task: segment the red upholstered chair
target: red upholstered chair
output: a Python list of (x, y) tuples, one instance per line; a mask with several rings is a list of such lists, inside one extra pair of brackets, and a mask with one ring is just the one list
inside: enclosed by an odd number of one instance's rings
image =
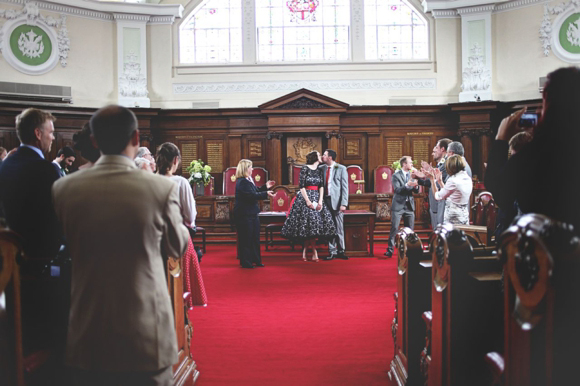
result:
[(392, 176), (394, 172), (392, 168), (386, 165), (379, 165), (374, 171), (374, 193), (388, 193), (392, 194), (393, 192), (392, 180)]
[[(471, 221), (473, 225), (480, 225), (482, 226), (487, 225), (486, 212), (487, 207), (492, 200), (493, 202), (493, 198), (491, 193), (487, 191), (479, 193), (475, 200), (475, 204), (471, 207), (472, 213)], [(494, 206), (495, 209), (495, 203)]]
[(256, 186), (256, 187), (260, 187), (266, 184), (269, 175), (267, 170), (261, 167), (253, 167), (252, 177)]
[(348, 183), (349, 189), (349, 194), (361, 194), (365, 192), (365, 185), (364, 174), (363, 170), (360, 166), (356, 165), (347, 166)]
[(215, 191), (215, 178), (212, 176), (208, 185), (204, 187), (204, 195), (207, 196), (213, 196)]
[[(289, 189), (282, 186), (278, 186), (273, 189), (274, 193), (274, 197), (270, 197), (270, 210), (276, 212), (289, 212), (290, 206), (292, 200)], [(281, 222), (277, 223), (268, 224), (265, 229), (265, 236), (266, 242), (265, 249), (268, 250), (268, 248), (274, 244), (274, 232), (280, 232), (284, 224), (285, 223)], [(294, 245), (295, 244), (291, 243), (292, 248), (294, 251)]]
[(223, 194), (227, 196), (234, 196), (235, 194), (236, 182), (236, 176), (235, 178), (236, 171), (236, 167), (228, 167), (223, 173)]
[(303, 165), (297, 164), (292, 164), (291, 167), (291, 177), (290, 184), (293, 185), (299, 185), (300, 175), (301, 169)]

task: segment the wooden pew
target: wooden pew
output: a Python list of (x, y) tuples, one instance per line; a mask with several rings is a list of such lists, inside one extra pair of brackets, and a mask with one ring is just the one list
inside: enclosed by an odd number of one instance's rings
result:
[(484, 358), (490, 347), (501, 347), (502, 315), (500, 278), (502, 272), (497, 272), (498, 262), (497, 258), (484, 256), (485, 250), (474, 251), (465, 234), (448, 223), (436, 229), (431, 246), (432, 264), (431, 315), (424, 315), (431, 334), (427, 351), (430, 361), (424, 360), (424, 365), (428, 363), (427, 382), (429, 386), (464, 385), (482, 385), (489, 384)]
[(503, 356), (496, 352), (489, 353), (486, 358), (494, 373), (495, 384), (508, 386), (565, 385), (578, 384), (577, 358), (580, 345), (580, 240), (570, 227), (541, 215), (529, 214), (518, 219), (501, 237), (500, 246), (501, 255), (505, 262), (504, 287), (504, 303), (505, 317), (504, 321), (505, 343)]
[(183, 280), (182, 259), (169, 258), (167, 262), (167, 274), (168, 288), (174, 312), (174, 318), (176, 330), (178, 347), (178, 362), (173, 367), (173, 380), (175, 386), (189, 386), (194, 384), (199, 374), (190, 351), (193, 327), (187, 317), (185, 300), (191, 295), (183, 290)]
[(390, 365), (389, 377), (396, 379), (397, 384), (418, 385), (423, 383), (423, 378), (420, 372), (420, 355), (424, 345), (424, 330), (421, 318), (422, 312), (430, 308), (430, 263), (429, 268), (422, 266), (420, 262), (428, 261), (429, 255), (423, 252), (421, 240), (410, 228), (404, 228), (397, 234), (398, 260), (398, 271), (396, 301), (396, 315), (392, 325), (395, 350), (394, 357)]

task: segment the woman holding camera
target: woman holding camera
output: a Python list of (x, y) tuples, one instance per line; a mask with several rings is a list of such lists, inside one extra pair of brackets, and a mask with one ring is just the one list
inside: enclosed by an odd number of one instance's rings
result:
[[(580, 231), (580, 199), (578, 201), (579, 179), (573, 175), (580, 165), (580, 153), (577, 148), (580, 140), (580, 70), (577, 66), (559, 69), (549, 74), (544, 88), (540, 119), (536, 127), (523, 127), (527, 122), (519, 122), (526, 109), (519, 110), (502, 120), (488, 158), (488, 164), (485, 176), (485, 186), (493, 194), (495, 202), (502, 208), (511, 208), (515, 201), (524, 214), (532, 212), (547, 215), (553, 219), (573, 224), (577, 233)], [(513, 156), (508, 158), (509, 139), (521, 131), (530, 131), (534, 138)]]

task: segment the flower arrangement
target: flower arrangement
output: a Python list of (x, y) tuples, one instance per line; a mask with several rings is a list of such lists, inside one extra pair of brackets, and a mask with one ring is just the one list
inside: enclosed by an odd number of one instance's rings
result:
[(203, 183), (204, 186), (206, 186), (210, 183), (211, 177), (210, 173), (212, 169), (210, 165), (204, 165), (204, 162), (200, 160), (193, 160), (187, 168), (187, 172), (189, 172), (190, 176), (189, 180), (191, 185)]

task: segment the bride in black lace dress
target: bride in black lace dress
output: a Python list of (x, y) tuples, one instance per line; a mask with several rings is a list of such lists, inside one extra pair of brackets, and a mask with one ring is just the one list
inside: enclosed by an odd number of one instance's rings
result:
[(319, 262), (315, 244), (317, 238), (324, 238), (328, 239), (336, 235), (336, 227), (331, 213), (326, 205), (323, 201), (324, 191), (324, 183), (322, 171), (318, 170), (318, 166), (321, 161), (319, 152), (313, 151), (307, 155), (306, 160), (307, 165), (302, 167), (300, 174), (299, 191), (280, 234), (284, 237), (290, 239), (298, 243), (304, 243), (303, 256), (303, 260), (307, 261), (307, 251), (310, 245), (313, 252), (312, 261)]

